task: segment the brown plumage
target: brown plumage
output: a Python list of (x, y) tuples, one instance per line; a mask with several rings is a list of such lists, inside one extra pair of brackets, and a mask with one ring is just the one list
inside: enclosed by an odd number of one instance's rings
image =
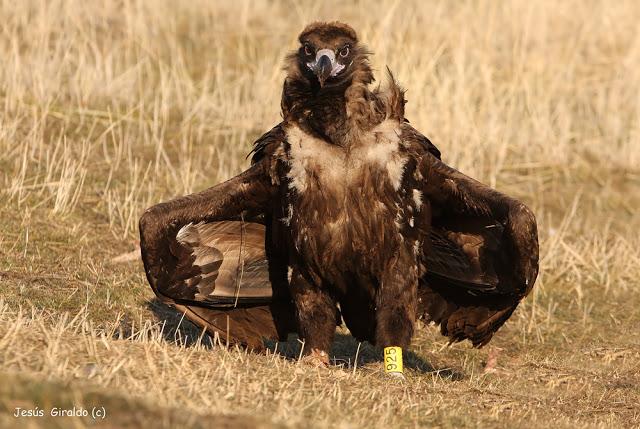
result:
[(148, 279), (157, 296), (184, 312), (190, 320), (227, 340), (261, 350), (264, 339), (284, 338), (288, 332), (297, 332), (305, 339), (307, 352), (326, 356), (337, 325), (342, 319), (355, 337), (382, 346), (409, 346), (417, 317), (436, 322), (452, 342), (468, 339), (476, 346), (485, 345), (533, 287), (538, 267), (538, 248), (535, 218), (527, 206), (472, 179), (441, 162), (439, 150), (404, 119), (404, 92), (389, 74), (386, 88), (369, 89), (374, 79), (367, 59), (368, 53), (349, 26), (337, 23), (314, 23), (301, 32), (299, 49), (287, 57), (282, 102), (283, 121), (255, 142), (251, 167), (240, 175), (203, 192), (156, 205), (145, 212), (140, 221), (142, 254)]

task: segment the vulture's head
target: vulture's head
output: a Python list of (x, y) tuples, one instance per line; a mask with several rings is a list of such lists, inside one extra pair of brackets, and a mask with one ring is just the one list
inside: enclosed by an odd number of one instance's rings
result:
[(359, 45), (357, 36), (353, 28), (345, 24), (337, 22), (326, 23), (322, 22), (317, 22), (307, 26), (299, 36), (300, 47), (289, 58), (289, 74), (298, 74), (313, 84), (317, 83), (320, 87), (329, 86), (335, 86), (353, 79), (355, 71), (362, 70), (370, 71), (367, 58), (368, 53), (365, 48)]

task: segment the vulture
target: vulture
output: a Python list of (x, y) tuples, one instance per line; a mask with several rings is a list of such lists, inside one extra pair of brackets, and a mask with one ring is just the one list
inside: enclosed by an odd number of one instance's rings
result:
[(452, 343), (468, 339), (476, 348), (485, 345), (512, 314), (522, 299), (532, 290), (538, 271), (538, 243), (535, 216), (525, 204), (474, 180), (442, 162), (439, 150), (404, 118), (405, 94), (388, 71), (388, 85), (372, 87), (374, 77), (368, 58), (370, 54), (349, 25), (333, 22), (309, 24), (299, 36), (299, 47), (285, 58), (285, 77), (281, 101), (282, 121), (254, 142), (250, 168), (229, 180), (204, 191), (155, 205), (145, 211), (140, 220), (141, 250), (147, 278), (156, 295), (223, 342), (242, 345), (257, 352), (264, 349), (266, 340), (281, 340), (296, 332), (304, 341), (304, 353), (316, 363), (326, 364), (337, 325), (344, 323), (356, 340), (372, 342), (376, 347), (409, 347), (417, 319), (435, 323)]

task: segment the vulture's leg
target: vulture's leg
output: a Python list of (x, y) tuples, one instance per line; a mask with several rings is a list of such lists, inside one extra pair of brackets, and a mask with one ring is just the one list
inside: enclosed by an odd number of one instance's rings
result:
[[(376, 346), (384, 349), (385, 355), (385, 371), (401, 376), (402, 371), (401, 358), (403, 349), (408, 348), (413, 334), (417, 308), (418, 270), (414, 258), (410, 257), (411, 252), (402, 250), (396, 259), (391, 262), (380, 280), (377, 299), (376, 326)], [(386, 358), (389, 351), (399, 354), (400, 364), (399, 368), (394, 367), (388, 368)], [(394, 350), (388, 350), (388, 348), (397, 348)]]
[(321, 287), (320, 279), (309, 280), (303, 276), (297, 268), (293, 268), (290, 283), (291, 294), (296, 310), (299, 332), (304, 341), (304, 353), (312, 364), (328, 365), (330, 348), (334, 338), (336, 326), (336, 303), (326, 290)]

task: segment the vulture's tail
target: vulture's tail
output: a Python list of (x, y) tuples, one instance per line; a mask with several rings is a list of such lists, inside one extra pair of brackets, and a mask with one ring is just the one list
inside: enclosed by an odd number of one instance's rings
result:
[(245, 308), (211, 308), (194, 305), (177, 304), (173, 303), (174, 307), (195, 325), (204, 330), (217, 341), (224, 345), (232, 345), (236, 344), (244, 346), (251, 350), (258, 352), (264, 350), (264, 339), (278, 340), (278, 334), (270, 307), (266, 305), (249, 306)]

